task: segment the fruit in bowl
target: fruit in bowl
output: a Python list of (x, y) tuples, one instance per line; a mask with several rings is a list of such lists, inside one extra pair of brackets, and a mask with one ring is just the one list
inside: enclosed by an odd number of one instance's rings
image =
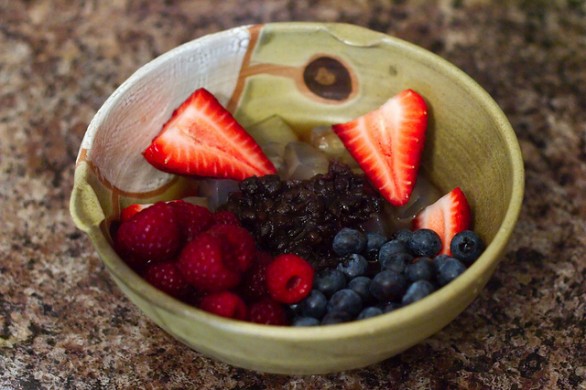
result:
[[(354, 26), (306, 23), (280, 23), (237, 28), (189, 42), (142, 67), (109, 98), (90, 125), (79, 154), (70, 211), (77, 225), (87, 232), (119, 288), (156, 323), (179, 340), (202, 353), (241, 367), (276, 373), (324, 373), (364, 366), (394, 355), (438, 331), (456, 317), (477, 296), (495, 268), (519, 213), (523, 187), (522, 161), (514, 133), (493, 100), (461, 71), (430, 53), (402, 41)], [(239, 245), (227, 237), (249, 234), (257, 246), (272, 242), (254, 228), (275, 216), (269, 198), (254, 191), (262, 185), (263, 191), (285, 191), (284, 211), (293, 211), (295, 195), (315, 199), (312, 215), (328, 215), (318, 208), (328, 196), (348, 203), (355, 188), (357, 200), (368, 195), (368, 219), (329, 230), (332, 240), (340, 233), (337, 250), (346, 245), (342, 232), (344, 227), (372, 237), (377, 230), (384, 238), (373, 239), (362, 251), (337, 255), (330, 244), (321, 249), (331, 261), (319, 264), (306, 253), (294, 254), (314, 269), (312, 289), (295, 303), (274, 294), (265, 295), (274, 273), (267, 269), (281, 257), (292, 255), (285, 243), (251, 255), (235, 256), (221, 281), (235, 287), (193, 293), (197, 271), (191, 273), (192, 282), (176, 283), (177, 275), (185, 276), (189, 257), (214, 258), (198, 254), (197, 246), (213, 252), (220, 242), (232, 250)], [(176, 142), (180, 137), (160, 132), (175, 110), (202, 86), (211, 93), (248, 135), (241, 138), (249, 153), (227, 156), (221, 152), (231, 144), (215, 132), (207, 132), (198, 140), (214, 141), (214, 154), (204, 147), (201, 156), (215, 155), (223, 162), (206, 167), (212, 173), (242, 165), (252, 177), (206, 175), (202, 177), (167, 172), (144, 159), (154, 139)], [(358, 178), (369, 170), (363, 159), (381, 152), (361, 153), (355, 129), (377, 117), (358, 119), (385, 106), (391, 97), (411, 88), (426, 103), (427, 123), (416, 179), (407, 200), (403, 192), (408, 186), (382, 187), (390, 181), (372, 179), (383, 170), (375, 164), (364, 186)], [(164, 230), (172, 249), (139, 245), (140, 251), (161, 257), (153, 263), (143, 264), (115, 244), (124, 219), (132, 221), (153, 207), (175, 221), (192, 212), (176, 209), (198, 205), (211, 214), (209, 227), (180, 228), (176, 237)], [(451, 211), (465, 215), (456, 204), (462, 192), (468, 205), (470, 225), (487, 246), (478, 259), (455, 262), (441, 254), (431, 262), (407, 260), (434, 252), (419, 243), (409, 244), (399, 256), (390, 256), (393, 244), (381, 245), (406, 236), (403, 229), (391, 237), (388, 220), (407, 226), (415, 216), (420, 231), (428, 229), (440, 234), (431, 239), (428, 232), (418, 239), (448, 250), (446, 236), (458, 237), (453, 249), (474, 247), (476, 238), (466, 229), (458, 236), (452, 227), (441, 229), (437, 226), (466, 226)], [(309, 229), (299, 231), (299, 244), (322, 239), (317, 222)], [(413, 175), (391, 167), (384, 175), (410, 181)], [(320, 321), (324, 326), (269, 326), (248, 322), (253, 318), (265, 323), (307, 325)], [(323, 186), (323, 199), (306, 191), (308, 183)], [(256, 202), (248, 214), (242, 202)], [(295, 273), (293, 287), (305, 278)], [(336, 289), (340, 273), (346, 285)], [(369, 304), (378, 297), (389, 304)], [(338, 180), (344, 190), (329, 187)], [(352, 312), (352, 320), (339, 313)], [(287, 219), (272, 226), (286, 226)], [(182, 236), (188, 230), (191, 242)]]
[[(321, 323), (331, 324), (372, 317), (419, 300), (456, 278), (466, 269), (463, 258), (469, 265), (479, 257), (485, 244), (470, 229), (470, 210), (465, 196), (459, 186), (433, 204), (419, 203), (412, 222), (415, 231), (404, 230), (402, 239), (387, 240), (383, 232), (393, 230), (392, 220), (381, 213), (382, 208), (402, 207), (409, 202), (416, 182), (424, 144), (428, 113), (424, 99), (414, 91), (408, 89), (391, 98), (380, 107), (344, 124), (332, 125), (333, 131), (364, 173), (357, 176), (335, 159), (326, 174), (317, 174), (301, 181), (286, 159), (282, 168), (291, 179), (283, 180), (259, 144), (207, 90), (199, 88), (177, 109), (142, 154), (149, 163), (166, 172), (199, 178), (240, 180), (240, 189), (229, 193), (225, 210), (214, 213), (202, 206), (182, 201), (159, 202), (151, 206), (133, 204), (121, 211), (122, 221), (113, 236), (116, 250), (128, 264), (135, 267), (154, 286), (181, 300), (187, 297), (201, 309), (226, 317), (273, 325)], [(342, 274), (344, 279), (338, 289), (313, 287), (314, 271), (328, 263)], [(298, 153), (294, 163), (300, 166), (313, 166), (318, 159), (327, 161), (328, 146), (321, 151)], [(383, 231), (371, 230), (358, 224), (374, 218), (382, 219)], [(267, 132), (263, 139), (269, 144), (278, 144), (281, 137)], [(291, 145), (306, 148), (294, 138), (280, 148), (284, 154)], [(335, 196), (339, 193), (354, 195), (350, 203)], [(335, 188), (323, 192), (328, 177)], [(319, 300), (323, 310), (314, 311), (315, 299)], [(255, 290), (255, 294), (238, 294), (237, 290)], [(362, 255), (367, 245), (371, 264)], [(361, 290), (351, 288), (360, 277)], [(364, 231), (349, 229), (349, 225), (360, 226)], [(356, 190), (349, 188), (351, 182), (357, 182)], [(373, 236), (380, 242), (373, 245)], [(241, 226), (242, 221), (251, 232)]]

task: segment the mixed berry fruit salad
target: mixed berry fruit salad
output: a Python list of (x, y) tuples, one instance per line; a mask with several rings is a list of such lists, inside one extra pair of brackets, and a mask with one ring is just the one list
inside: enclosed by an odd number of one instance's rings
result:
[(459, 186), (442, 195), (418, 169), (425, 144), (428, 114), (425, 100), (413, 90), (402, 91), (378, 108), (346, 123), (317, 127), (302, 141), (283, 119), (272, 117), (246, 130), (206, 89), (198, 89), (176, 110), (144, 152), (144, 158), (156, 168), (169, 173), (191, 177), (197, 190), (193, 197), (147, 204), (133, 204), (123, 209), (119, 220), (111, 226), (115, 248), (124, 261), (153, 286), (174, 297), (216, 315), (263, 324), (305, 326), (333, 324), (368, 318), (386, 313), (422, 299), (461, 275), (482, 253), (485, 244), (471, 229), (471, 211), (464, 193)]

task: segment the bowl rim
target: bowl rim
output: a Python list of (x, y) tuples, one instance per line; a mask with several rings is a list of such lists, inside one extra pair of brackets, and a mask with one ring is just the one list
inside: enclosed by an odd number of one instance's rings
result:
[[(456, 66), (439, 56), (419, 46), (396, 37), (355, 25), (343, 23), (296, 22), (275, 22), (259, 25), (279, 29), (326, 30), (335, 36), (338, 31), (351, 31), (362, 36), (367, 35), (373, 42), (393, 45), (399, 50), (409, 52), (415, 59), (439, 68), (446, 77), (451, 79), (476, 97), (498, 128), (506, 144), (508, 162), (512, 167), (512, 191), (504, 217), (494, 238), (477, 261), (463, 274), (452, 282), (419, 301), (389, 313), (364, 320), (326, 326), (302, 327), (264, 325), (224, 318), (201, 310), (175, 299), (152, 286), (130, 268), (117, 254), (104, 237), (98, 225), (82, 226), (74, 208), (75, 198), (71, 198), (70, 211), (77, 226), (86, 231), (108, 270), (136, 294), (154, 306), (182, 315), (193, 321), (234, 334), (294, 342), (300, 342), (360, 337), (367, 333), (400, 328), (421, 318), (465, 291), (474, 287), (474, 282), (498, 263), (512, 233), (521, 210), (524, 191), (524, 166), (520, 147), (515, 132), (499, 106), (479, 84)], [(131, 87), (134, 81), (144, 73), (150, 71), (171, 58), (176, 51), (188, 49), (194, 42), (212, 35), (229, 34), (235, 30), (250, 27), (250, 25), (235, 27), (196, 38), (164, 53), (142, 66), (113, 92), (94, 116), (88, 128), (104, 118), (123, 91)]]

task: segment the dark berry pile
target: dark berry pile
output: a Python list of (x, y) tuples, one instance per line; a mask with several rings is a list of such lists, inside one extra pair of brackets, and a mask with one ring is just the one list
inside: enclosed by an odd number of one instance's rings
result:
[(343, 228), (334, 236), (332, 247), (338, 257), (338, 266), (321, 270), (315, 277), (313, 289), (309, 295), (299, 303), (289, 306), (294, 316), (292, 324), (296, 326), (327, 325), (368, 318), (389, 312), (422, 299), (439, 288), (449, 283), (463, 273), (482, 253), (484, 245), (480, 238), (472, 231), (468, 230), (456, 234), (452, 240), (450, 247), (451, 256), (440, 254), (442, 244), (439, 237), (433, 230), (421, 229), (413, 231), (403, 230), (396, 232), (390, 240), (376, 233), (363, 233), (355, 229)]
[(282, 253), (293, 253), (308, 259), (317, 270), (338, 263), (331, 248), (332, 239), (342, 227), (356, 228), (377, 214), (381, 213), (383, 200), (376, 190), (371, 187), (365, 176), (353, 173), (347, 166), (337, 162), (332, 162), (326, 174), (319, 174), (310, 179), (301, 181), (292, 180), (284, 181), (275, 175), (248, 178), (240, 183), (240, 192), (233, 193), (223, 208), (236, 214), (241, 222), (254, 236), (258, 245), (273, 254)]

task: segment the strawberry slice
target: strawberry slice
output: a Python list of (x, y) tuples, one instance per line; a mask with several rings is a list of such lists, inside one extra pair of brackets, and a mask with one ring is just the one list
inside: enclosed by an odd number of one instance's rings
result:
[(412, 222), (412, 226), (413, 230), (425, 228), (433, 230), (440, 236), (442, 243), (442, 248), (440, 253), (444, 254), (451, 255), (450, 244), (453, 237), (458, 233), (469, 228), (471, 221), (471, 217), (470, 208), (464, 193), (458, 186), (450, 192), (439, 199), (434, 203), (429, 205), (416, 215)]
[(346, 123), (333, 125), (332, 129), (336, 133), (350, 153), (358, 163), (374, 186), (378, 189), (382, 196), (395, 206), (400, 206), (407, 203), (414, 186), (419, 168), (420, 158), (423, 150), (427, 125), (427, 108), (425, 102), (421, 96), (411, 89), (407, 89), (394, 96), (377, 109)]
[(131, 204), (121, 210), (120, 219), (121, 222), (124, 222), (130, 220), (133, 216), (137, 214), (141, 211), (151, 206), (153, 204)]
[(195, 91), (174, 113), (143, 153), (147, 161), (160, 170), (171, 173), (240, 180), (253, 176), (260, 176), (276, 173), (275, 168), (256, 142), (211, 93), (201, 87)]

